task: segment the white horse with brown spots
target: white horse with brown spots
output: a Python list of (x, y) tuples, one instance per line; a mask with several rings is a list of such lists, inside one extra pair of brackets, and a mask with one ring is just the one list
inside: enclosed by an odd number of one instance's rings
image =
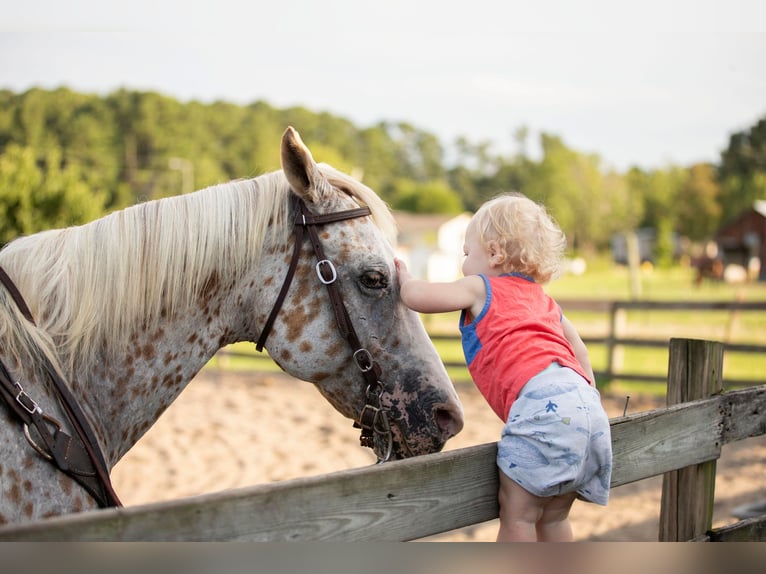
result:
[[(0, 266), (7, 280), (0, 287), (0, 356), (6, 381), (0, 403), (0, 524), (27, 521), (119, 503), (107, 478), (112, 466), (130, 449), (220, 348), (237, 341), (259, 341), (285, 372), (312, 383), (337, 410), (363, 427), (363, 444), (373, 447), (380, 460), (436, 452), (462, 428), (462, 407), (418, 316), (400, 303), (394, 275), (393, 220), (388, 208), (369, 188), (326, 165), (317, 164), (292, 127), (282, 139), (282, 170), (251, 179), (219, 185), (186, 195), (144, 203), (78, 227), (48, 231), (18, 239), (0, 251)], [(57, 378), (72, 392), (68, 401), (54, 391)], [(280, 290), (284, 301), (275, 305)]]

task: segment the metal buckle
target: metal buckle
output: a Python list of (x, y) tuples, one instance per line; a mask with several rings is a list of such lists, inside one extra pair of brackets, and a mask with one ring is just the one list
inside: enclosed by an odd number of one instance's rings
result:
[[(353, 357), (355, 362), (362, 373), (368, 372), (372, 370), (374, 362), (370, 352), (364, 348), (360, 348), (353, 353)], [(364, 356), (367, 362), (367, 366), (363, 365), (360, 359), (360, 354), (364, 354)]]
[(374, 430), (376, 427), (376, 422), (378, 414), (381, 410), (381, 409), (370, 404), (365, 404), (359, 416), (359, 422), (360, 428)]
[(37, 403), (26, 393), (22, 387), (19, 382), (15, 382), (15, 386), (19, 389), (19, 393), (16, 395), (15, 400), (30, 414), (38, 413), (42, 413), (42, 411)]
[[(30, 446), (44, 458), (50, 461), (54, 460), (53, 455), (45, 450), (35, 442), (30, 433), (28, 424), (24, 424), (23, 429), (24, 435)], [(42, 417), (45, 422), (55, 427), (55, 431), (54, 435), (62, 431), (62, 427), (57, 420), (47, 415), (43, 414)]]
[(365, 434), (363, 431), (360, 441), (361, 446), (375, 449), (375, 435), (385, 440), (385, 452), (383, 456), (377, 456), (377, 460), (376, 464), (387, 462), (391, 457), (393, 449), (393, 438), (386, 410), (380, 407), (374, 406), (368, 403), (363, 408), (359, 418), (359, 422), (354, 425), (371, 432), (374, 434)]
[[(336, 281), (337, 277), (337, 273), (336, 269), (333, 264), (330, 260), (325, 259), (318, 262), (315, 267), (317, 275), (319, 279), (323, 284), (328, 285)], [(330, 280), (325, 280), (321, 272), (320, 267), (324, 264), (329, 265), (332, 272), (332, 276)]]

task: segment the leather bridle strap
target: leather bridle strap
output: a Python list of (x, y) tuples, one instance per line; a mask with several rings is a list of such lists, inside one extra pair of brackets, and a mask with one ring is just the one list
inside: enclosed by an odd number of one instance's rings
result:
[[(314, 216), (308, 212), (305, 203), (301, 202), (302, 216), (301, 214), (302, 225), (306, 227), (313, 250), (317, 260), (316, 270), (321, 282), (326, 286), (341, 336), (348, 341), (354, 353), (355, 360), (370, 384), (377, 382), (380, 372), (380, 368), (362, 346), (351, 321), (336, 282), (337, 278), (337, 271), (332, 263), (326, 258), (316, 227), (322, 220), (322, 216)], [(346, 215), (345, 219), (370, 214), (368, 207), (330, 215)], [(365, 356), (356, 353), (360, 351), (365, 351)]]
[[(304, 230), (309, 226), (321, 225), (371, 215), (370, 209), (366, 207), (357, 208), (334, 213), (314, 215), (308, 211), (304, 201), (296, 195), (292, 194), (293, 204), (296, 213), (294, 222), (295, 230), (295, 240), (293, 253), (288, 270), (275, 303), (256, 343), (256, 349), (261, 352), (269, 335), (292, 282), (299, 260), (303, 240)], [(319, 252), (323, 253), (320, 243)], [(320, 266), (318, 262), (317, 267), (319, 273)], [(312, 240), (312, 246), (316, 241)]]
[[(66, 384), (48, 358), (44, 357), (44, 367), (58, 394), (60, 403), (79, 440), (74, 440), (62, 430), (61, 423), (54, 418), (44, 414), (36, 402), (26, 393), (18, 382), (13, 382), (11, 376), (0, 360), (0, 395), (23, 424), (27, 439), (40, 454), (47, 458), (58, 468), (79, 482), (94, 498), (101, 507), (123, 506), (113, 489), (104, 458), (92, 429), (86, 418)], [(34, 325), (34, 321), (30, 311), (17, 287), (4, 270), (0, 266), (0, 282), (9, 292), (25, 318)], [(30, 425), (35, 427), (46, 446), (47, 452), (34, 442), (27, 429)], [(50, 430), (51, 425), (57, 427), (54, 433)]]
[(293, 195), (295, 238), (294, 250), (286, 276), (274, 305), (256, 344), (256, 349), (261, 352), (289, 290), (297, 267), (305, 229), (317, 260), (316, 271), (320, 281), (326, 286), (338, 328), (341, 335), (350, 345), (355, 363), (360, 370), (367, 384), (365, 395), (366, 402), (355, 424), (362, 432), (360, 440), (362, 446), (374, 447), (374, 434), (386, 434), (388, 439), (388, 452), (384, 460), (390, 456), (391, 440), (391, 433), (388, 421), (380, 400), (383, 386), (380, 380), (381, 370), (367, 349), (363, 347), (357, 335), (342, 299), (337, 283), (337, 271), (330, 260), (326, 258), (316, 226), (371, 215), (369, 207), (362, 207), (333, 213), (314, 215), (308, 209), (304, 201), (296, 195)]
[(277, 316), (284, 302), (296, 270), (300, 257), (300, 252), (303, 240), (303, 228), (296, 225), (296, 234), (293, 253), (287, 273), (277, 298), (258, 339), (256, 343), (256, 350), (261, 353), (266, 341), (272, 329)]
[(2, 283), (11, 296), (24, 317), (34, 325), (34, 319), (23, 297), (15, 284), (7, 274), (4, 269), (0, 266), (0, 283)]

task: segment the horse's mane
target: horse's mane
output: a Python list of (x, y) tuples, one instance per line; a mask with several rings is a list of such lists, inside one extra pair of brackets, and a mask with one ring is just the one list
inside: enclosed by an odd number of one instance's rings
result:
[[(123, 350), (128, 335), (156, 324), (162, 315), (188, 307), (214, 275), (221, 279), (239, 276), (248, 268), (258, 264), (268, 228), (276, 241), (285, 241), (291, 229), (288, 220), (288, 184), (282, 172), (276, 171), (248, 180), (241, 180), (213, 186), (190, 194), (156, 200), (133, 206), (80, 226), (47, 231), (15, 240), (0, 251), (0, 264), (14, 279), (36, 320), (38, 329), (32, 329), (21, 317), (4, 289), (0, 289), (0, 311), (9, 318), (0, 322), (0, 340), (17, 361), (37, 355), (33, 348), (44, 347), (49, 354), (55, 349), (65, 373), (71, 373), (75, 362), (91, 364), (98, 349), (103, 347)], [(391, 240), (395, 229), (393, 218), (385, 203), (370, 189), (335, 169), (322, 164), (320, 169), (329, 183), (340, 188), (361, 204), (369, 206), (378, 225)]]

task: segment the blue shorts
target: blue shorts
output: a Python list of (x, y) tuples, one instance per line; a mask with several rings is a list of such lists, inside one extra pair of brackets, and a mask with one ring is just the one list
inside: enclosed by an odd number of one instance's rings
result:
[(612, 464), (611, 434), (608, 417), (601, 404), (599, 392), (574, 371), (554, 363), (527, 383), (512, 406), (498, 446), (497, 465), (503, 473), (530, 493), (540, 497), (548, 497), (576, 491), (579, 498), (602, 505), (608, 503)]

